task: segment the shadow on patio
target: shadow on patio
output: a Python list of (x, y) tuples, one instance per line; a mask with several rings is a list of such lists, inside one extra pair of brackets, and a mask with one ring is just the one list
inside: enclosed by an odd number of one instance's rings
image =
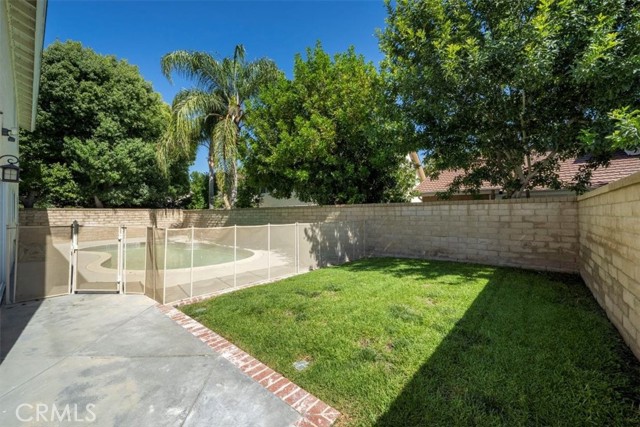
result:
[[(69, 227), (51, 227), (47, 225), (42, 226), (22, 227), (17, 235), (17, 263), (10, 266), (8, 299), (18, 304), (0, 306), (0, 364), (9, 353), (39, 308), (44, 297), (59, 295), (68, 293), (69, 281), (69, 244), (71, 231)], [(19, 310), (15, 309), (22, 306), (26, 306)], [(11, 316), (11, 322), (8, 321)]]

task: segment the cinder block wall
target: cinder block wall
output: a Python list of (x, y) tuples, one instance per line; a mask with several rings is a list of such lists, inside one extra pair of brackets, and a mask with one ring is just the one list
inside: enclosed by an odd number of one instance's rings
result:
[(123, 224), (130, 226), (185, 227), (213, 227), (217, 226), (323, 222), (330, 221), (366, 221), (366, 249), (368, 254), (375, 256), (396, 256), (453, 260), (547, 270), (577, 272), (578, 236), (576, 198), (563, 196), (521, 200), (446, 201), (416, 204), (382, 204), (331, 206), (310, 206), (254, 209), (181, 211), (177, 210), (115, 209), (71, 209), (23, 210), (20, 214), (20, 225), (70, 225), (74, 219), (82, 225), (116, 226)]
[(24, 226), (70, 226), (75, 219), (80, 225), (95, 226), (118, 226), (122, 225), (143, 227), (156, 226), (161, 228), (170, 227), (180, 227), (183, 221), (182, 210), (176, 209), (84, 209), (62, 208), (53, 208), (49, 209), (22, 209), (19, 214), (19, 225)]
[(612, 322), (638, 358), (640, 358), (640, 172), (579, 197), (580, 272), (587, 285)]
[(417, 204), (383, 204), (315, 207), (311, 206), (255, 209), (185, 211), (173, 210), (117, 209), (68, 209), (24, 210), (20, 212), (20, 225), (70, 225), (74, 219), (84, 225), (182, 227), (214, 227), (236, 225), (278, 224), (300, 222), (351, 221), (366, 221), (366, 250), (369, 255), (444, 259), (556, 271), (579, 272), (609, 317), (636, 355), (640, 359), (640, 173), (631, 176), (576, 198), (570, 196), (498, 201), (448, 201)]
[(481, 201), (452, 201), (415, 204), (379, 204), (338, 206), (243, 209), (228, 211), (184, 211), (184, 226), (205, 227), (278, 223), (340, 221), (366, 221), (366, 245), (368, 254), (376, 256), (396, 256), (454, 260), (557, 271), (577, 272), (578, 236), (576, 198), (563, 196), (523, 200)]

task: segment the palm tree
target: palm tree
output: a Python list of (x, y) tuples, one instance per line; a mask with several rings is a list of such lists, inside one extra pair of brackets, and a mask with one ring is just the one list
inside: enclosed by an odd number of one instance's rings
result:
[(164, 55), (161, 60), (161, 69), (166, 78), (172, 83), (171, 74), (175, 73), (193, 81), (195, 87), (180, 90), (173, 100), (171, 111), (171, 119), (160, 151), (165, 157), (177, 152), (193, 155), (198, 146), (205, 145), (208, 149), (209, 179), (209, 208), (213, 208), (213, 195), (214, 181), (217, 175), (222, 189), (225, 209), (233, 208), (237, 198), (238, 178), (238, 156), (240, 140), (240, 133), (246, 113), (245, 102), (258, 94), (261, 87), (276, 78), (279, 72), (274, 62), (265, 58), (246, 62), (244, 45), (236, 45), (233, 58), (225, 58), (219, 61), (206, 52), (176, 51)]

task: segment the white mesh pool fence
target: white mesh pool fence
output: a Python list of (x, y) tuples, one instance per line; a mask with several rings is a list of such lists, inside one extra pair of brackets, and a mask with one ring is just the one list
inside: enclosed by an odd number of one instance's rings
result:
[(298, 274), (326, 266), (340, 264), (365, 257), (365, 221), (277, 224), (207, 228), (184, 228), (172, 229), (145, 227), (59, 226), (33, 226), (8, 229), (9, 246), (18, 248), (14, 265), (7, 266), (6, 289), (6, 300), (13, 303), (72, 293), (91, 292), (114, 292), (130, 294), (144, 294), (164, 304)]

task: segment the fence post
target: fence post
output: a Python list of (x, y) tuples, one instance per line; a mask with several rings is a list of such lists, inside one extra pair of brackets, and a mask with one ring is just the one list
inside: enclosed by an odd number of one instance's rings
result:
[[(149, 252), (149, 259), (151, 262), (151, 289), (153, 289), (153, 300), (158, 301), (156, 298), (156, 289), (158, 286), (158, 245), (156, 245), (156, 228), (147, 227), (147, 239), (146, 248)], [(146, 295), (147, 289), (147, 266), (145, 258), (144, 283), (144, 291)]]
[(148, 226), (145, 230), (145, 235), (144, 240), (145, 238), (144, 253), (144, 267), (143, 280), (142, 285), (143, 295), (146, 295), (146, 284), (148, 279), (147, 276), (147, 259), (150, 255), (149, 256), (150, 246)]
[(324, 237), (322, 223), (318, 223), (318, 225), (319, 235), (317, 236), (318, 248), (318, 268), (322, 268), (323, 267), (322, 262), (322, 246), (321, 242)]
[(13, 290), (12, 299), (14, 303), (16, 299), (18, 282), (18, 268), (20, 249), (20, 229), (19, 224), (16, 224), (15, 235), (15, 255), (14, 259), (13, 282)]
[(120, 294), (122, 286), (122, 226), (118, 226), (117, 247), (117, 288), (116, 293)]
[[(11, 280), (10, 256), (6, 256), (5, 269), (5, 282), (4, 295), (5, 303), (11, 303), (10, 296), (10, 287), (14, 286)], [(7, 254), (10, 254), (13, 249), (15, 258), (16, 260), (18, 255), (17, 246), (17, 237), (16, 240), (15, 250), (14, 245), (10, 243), (11, 239), (10, 238), (9, 226), (6, 227), (5, 245)], [(13, 232), (17, 235), (17, 225)], [(3, 298), (0, 294), (0, 300)]]
[[(344, 249), (345, 255), (343, 258), (343, 262), (340, 263), (345, 263), (350, 261), (350, 252), (352, 240), (352, 234), (351, 225), (350, 221), (347, 220), (340, 224), (342, 225), (346, 228), (347, 232), (347, 236), (348, 240), (346, 244)], [(336, 230), (336, 236), (340, 236), (340, 232)], [(340, 244), (340, 240), (338, 238), (338, 244)]]
[(16, 224), (15, 235), (15, 243), (16, 241), (15, 247), (14, 268), (13, 285), (13, 289), (12, 302), (15, 304), (16, 300), (18, 281), (18, 263), (20, 244), (20, 229), (19, 224)]
[(271, 279), (271, 225), (272, 224), (268, 223), (268, 230), (267, 237), (268, 243), (267, 241), (268, 261), (268, 281), (272, 280)]
[(351, 253), (350, 257), (349, 258), (349, 262), (351, 262), (355, 260), (357, 247), (356, 244), (356, 238), (355, 240), (356, 232), (356, 223), (354, 220), (350, 221), (349, 232), (349, 245)]
[(296, 222), (295, 225), (294, 239), (295, 263), (295, 270), (296, 274), (299, 274), (299, 260), (300, 256), (299, 251), (299, 245), (298, 222)]
[(363, 247), (362, 252), (363, 256), (361, 257), (365, 258), (367, 257), (366, 246), (367, 226), (367, 222), (365, 218), (363, 221)]
[(190, 276), (190, 293), (189, 297), (192, 298), (193, 296), (193, 283), (194, 253), (194, 227), (192, 224), (191, 229), (191, 255)]
[(238, 286), (237, 285), (237, 224), (234, 224), (234, 287)]
[(127, 229), (126, 225), (122, 225), (122, 233), (123, 237), (122, 248), (122, 293), (126, 295), (127, 281), (126, 261), (127, 245)]
[(357, 222), (353, 219), (352, 224), (350, 242), (352, 250), (352, 259), (349, 260), (354, 262), (357, 258), (357, 240), (356, 235), (357, 237)]
[[(5, 260), (5, 278), (4, 276), (5, 283), (5, 287), (3, 291), (4, 299), (5, 303), (10, 303), (9, 296), (9, 287), (11, 286), (9, 276), (10, 278), (10, 271), (9, 264), (10, 256), (6, 256), (4, 262)], [(4, 242), (6, 249), (6, 253), (9, 254), (10, 250), (9, 240), (10, 242), (9, 233), (9, 226), (7, 225), (5, 229), (5, 242)], [(0, 297), (0, 302), (2, 301), (3, 297), (1, 294)]]
[(168, 229), (164, 228), (165, 233), (164, 252), (164, 256), (163, 283), (163, 292), (162, 303), (164, 306), (166, 299), (166, 291), (167, 261), (168, 239)]
[(75, 293), (76, 289), (77, 281), (77, 259), (78, 243), (79, 225), (77, 221), (78, 220), (74, 220), (71, 226), (72, 231), (71, 242), (70, 267), (69, 268), (70, 273), (69, 276), (69, 285), (70, 293)]

